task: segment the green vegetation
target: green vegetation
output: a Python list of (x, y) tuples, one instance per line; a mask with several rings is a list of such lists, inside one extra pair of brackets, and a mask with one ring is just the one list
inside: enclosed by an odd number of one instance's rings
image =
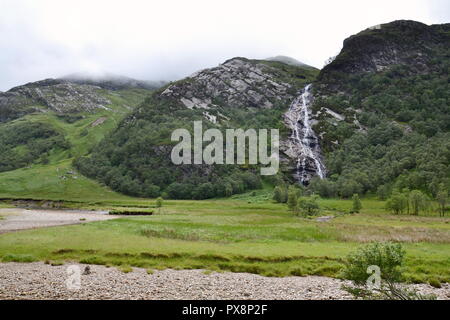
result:
[(362, 205), (358, 194), (354, 194), (352, 198), (353, 202), (352, 211), (354, 213), (359, 213), (362, 207)]
[[(169, 268), (199, 268), (220, 271), (248, 272), (271, 276), (302, 275), (320, 275), (338, 277), (346, 255), (362, 243), (377, 241), (402, 241), (406, 254), (402, 272), (407, 282), (450, 282), (448, 246), (450, 242), (450, 230), (448, 219), (439, 217), (407, 216), (390, 215), (383, 210), (384, 202), (371, 199), (363, 199), (364, 205), (359, 214), (344, 214), (352, 210), (352, 200), (317, 199), (322, 214), (335, 217), (327, 222), (318, 222), (314, 218), (298, 217), (288, 209), (286, 204), (273, 203), (270, 199), (272, 194), (271, 189), (262, 189), (255, 194), (251, 192), (239, 195), (239, 199), (196, 201), (184, 201), (164, 200), (164, 212), (148, 216), (129, 216), (112, 220), (85, 224), (24, 231), (0, 235), (0, 258), (4, 261), (21, 260), (76, 261), (95, 264), (141, 267), (148, 269)], [(157, 201), (140, 199), (119, 200), (106, 204), (99, 200), (67, 204), (87, 209), (154, 208)]]
[[(408, 290), (397, 284), (403, 280), (401, 269), (405, 254), (405, 252), (400, 244), (384, 243), (375, 243), (359, 248), (356, 252), (352, 253), (347, 257), (344, 269), (341, 275), (346, 279), (352, 280), (354, 286), (343, 286), (344, 289), (352, 294), (357, 298), (371, 299), (396, 300), (413, 300), (436, 299), (436, 296), (427, 296), (419, 294), (412, 290)], [(439, 282), (434, 279), (432, 280), (437, 285)], [(368, 274), (373, 274), (369, 277), (368, 278)]]
[(116, 193), (96, 182), (86, 178), (73, 169), (71, 163), (74, 157), (88, 154), (119, 122), (129, 111), (129, 106), (134, 106), (142, 101), (150, 91), (139, 89), (117, 91), (113, 93), (103, 90), (103, 94), (112, 102), (108, 110), (101, 109), (94, 113), (59, 114), (52, 112), (29, 114), (19, 119), (0, 124), (0, 139), (3, 143), (0, 147), (0, 198), (21, 198), (55, 200), (123, 199), (129, 198)]
[[(418, 190), (414, 190), (410, 191), (406, 189), (401, 192), (397, 191), (394, 191), (391, 197), (387, 201), (386, 205), (386, 209), (390, 211), (395, 214), (408, 214), (419, 215), (419, 213), (425, 213), (429, 212), (432, 208), (432, 203), (430, 199), (425, 194)], [(445, 212), (445, 203), (443, 207), (442, 206), (438, 199), (439, 206), (438, 210), (442, 217)]]
[(297, 206), (298, 206), (300, 213), (301, 213), (306, 216), (310, 216), (317, 215), (320, 211), (320, 207), (318, 203), (318, 196), (316, 195), (311, 195), (313, 196), (305, 197), (300, 197), (298, 200)]
[[(262, 183), (257, 165), (173, 165), (170, 154), (175, 143), (170, 140), (172, 132), (179, 128), (184, 128), (193, 133), (193, 122), (203, 120), (205, 110), (201, 108), (188, 108), (178, 99), (162, 94), (169, 86), (158, 90), (123, 120), (114, 131), (97, 146), (90, 156), (77, 158), (74, 165), (86, 176), (100, 181), (115, 191), (132, 196), (155, 198), (159, 196), (174, 199), (207, 199), (217, 197), (225, 197), (261, 188)], [(287, 129), (283, 122), (283, 115), (291, 102), (271, 97), (273, 108), (263, 108), (257, 104), (249, 105), (231, 104), (220, 96), (209, 97), (214, 105), (207, 112), (223, 120), (218, 124), (203, 121), (203, 130), (215, 128), (224, 133), (225, 128), (259, 129), (278, 128), (282, 134), (287, 135)], [(263, 63), (274, 79), (290, 84), (293, 97), (306, 83), (313, 82), (319, 70), (307, 67), (296, 67), (277, 62), (248, 60), (243, 58), (247, 63)], [(200, 96), (204, 95), (204, 83), (193, 78), (187, 78), (171, 84), (181, 90), (187, 86)], [(258, 90), (257, 86), (253, 86), (247, 90)]]
[[(312, 185), (313, 189), (322, 196), (334, 196), (349, 197), (354, 193), (390, 193), (395, 189), (401, 190), (405, 188), (421, 190), (431, 196), (436, 196), (441, 184), (449, 187), (450, 141), (449, 125), (450, 121), (450, 86), (448, 80), (448, 72), (450, 61), (446, 58), (437, 56), (430, 66), (429, 74), (416, 74), (412, 66), (404, 65), (394, 66), (383, 72), (344, 76), (339, 82), (343, 86), (341, 90), (347, 94), (328, 94), (326, 99), (319, 99), (314, 108), (326, 107), (334, 111), (345, 115), (346, 119), (336, 124), (322, 119), (315, 128), (316, 132), (323, 133), (323, 149), (327, 151), (326, 166), (329, 171), (329, 178), (325, 181), (315, 181)], [(355, 118), (359, 121), (359, 125), (354, 123)], [(339, 140), (339, 145), (332, 143)]]
[(70, 148), (70, 144), (65, 139), (63, 135), (44, 123), (39, 122), (17, 121), (10, 124), (0, 126), (0, 172), (12, 170), (26, 166), (37, 160), (44, 164), (49, 163), (48, 153), (55, 148), (66, 150)]
[[(68, 261), (119, 267), (123, 272), (131, 272), (134, 266), (150, 270), (166, 268), (199, 268), (218, 271), (249, 272), (270, 276), (317, 275), (349, 278), (355, 285), (351, 292), (360, 297), (375, 297), (371, 291), (364, 289), (368, 265), (378, 265), (382, 270), (382, 290), (376, 293), (376, 297), (406, 298), (419, 297), (397, 286), (397, 282), (429, 283), (435, 287), (450, 281), (450, 220), (446, 218), (450, 180), (450, 100), (448, 46), (433, 43), (426, 56), (408, 57), (414, 59), (373, 72), (338, 69), (343, 66), (366, 68), (363, 62), (374, 60), (371, 52), (344, 52), (323, 71), (313, 87), (315, 91), (314, 113), (318, 116), (314, 131), (320, 136), (327, 169), (327, 179), (313, 179), (307, 187), (289, 186), (288, 172), (262, 179), (256, 165), (174, 165), (169, 157), (173, 144), (169, 139), (174, 129), (185, 128), (192, 132), (193, 121), (204, 119), (204, 109), (188, 109), (177, 99), (161, 95), (171, 84), (151, 94), (146, 90), (98, 91), (113, 103), (106, 109), (76, 113), (35, 112), (39, 107), (24, 101), (27, 109), (4, 108), (0, 110), (0, 199), (0, 207), (10, 207), (19, 199), (45, 204), (51, 201), (62, 207), (109, 210), (111, 214), (125, 215), (112, 220), (0, 234), (0, 261), (47, 261), (55, 266)], [(220, 93), (211, 98), (211, 114), (222, 119), (221, 125), (203, 121), (204, 130), (210, 128), (279, 128), (283, 138), (288, 134), (282, 117), (291, 102), (270, 97), (273, 108), (261, 108), (247, 99), (244, 105), (230, 106)], [(272, 68), (273, 79), (290, 84), (287, 93), (296, 94), (305, 84), (315, 81), (318, 71), (312, 68), (296, 67), (277, 62), (245, 60)], [(381, 33), (371, 30), (360, 34), (379, 43)], [(399, 34), (388, 26), (387, 39), (399, 39)], [(196, 80), (188, 78), (174, 84), (191, 84)], [(324, 107), (343, 116), (334, 119)], [(373, 242), (396, 242), (385, 244), (360, 245)], [(195, 88), (202, 92), (203, 84), (199, 82)], [(333, 68), (332, 78), (326, 73)]]

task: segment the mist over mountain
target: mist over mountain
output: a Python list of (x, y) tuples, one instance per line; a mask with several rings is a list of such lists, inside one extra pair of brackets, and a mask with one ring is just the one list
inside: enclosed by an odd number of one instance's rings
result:
[[(271, 57), (266, 59), (266, 60), (271, 61), (276, 61), (284, 63), (295, 66), (309, 66), (291, 57), (279, 55), (277, 56)], [(309, 67), (311, 67), (310, 65)]]
[(74, 73), (59, 78), (73, 83), (93, 85), (101, 87), (105, 89), (112, 90), (117, 90), (131, 88), (150, 89), (148, 90), (156, 89), (161, 87), (167, 83), (166, 81), (160, 81), (138, 80), (123, 76), (110, 73)]

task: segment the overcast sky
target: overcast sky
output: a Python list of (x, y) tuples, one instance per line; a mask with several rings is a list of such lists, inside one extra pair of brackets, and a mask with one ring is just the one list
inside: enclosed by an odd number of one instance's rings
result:
[(165, 1), (65, 0), (0, 0), (0, 90), (5, 91), (14, 86), (46, 78), (57, 77), (76, 72), (107, 72), (125, 75), (138, 79), (159, 80), (171, 80), (178, 79), (201, 69), (214, 66), (232, 57), (265, 58), (277, 55), (286, 55), (321, 69), (326, 59), (338, 53), (345, 38), (367, 27), (400, 19), (411, 19), (430, 24), (450, 22), (450, 0), (379, 0), (375, 1), (353, 0), (328, 1), (320, 0), (303, 1), (299, 0), (254, 1), (238, 0)]

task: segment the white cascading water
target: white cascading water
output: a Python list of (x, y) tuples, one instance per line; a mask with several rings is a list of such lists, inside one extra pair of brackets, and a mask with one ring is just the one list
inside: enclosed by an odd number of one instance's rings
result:
[(317, 137), (311, 127), (310, 114), (309, 108), (312, 100), (311, 89), (312, 84), (308, 84), (301, 93), (292, 103), (285, 117), (287, 125), (291, 128), (292, 134), (288, 142), (290, 156), (297, 158), (297, 162), (296, 175), (299, 182), (303, 184), (307, 183), (311, 177), (311, 171), (321, 178), (324, 178), (325, 174), (325, 167), (321, 159), (320, 148)]

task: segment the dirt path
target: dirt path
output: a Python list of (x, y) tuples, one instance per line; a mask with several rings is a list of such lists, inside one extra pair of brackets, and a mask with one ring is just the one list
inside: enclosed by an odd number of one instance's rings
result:
[(14, 208), (10, 209), (0, 209), (0, 215), (3, 219), (0, 220), (0, 233), (20, 230), (62, 225), (74, 224), (113, 219), (118, 217), (108, 215), (108, 212), (104, 211), (92, 211), (70, 210), (62, 210), (40, 209), (33, 210), (27, 209)]
[[(90, 265), (91, 274), (80, 275), (80, 286), (78, 290), (68, 289), (65, 282), (69, 277), (67, 270), (70, 265), (54, 266), (47, 265), (41, 262), (33, 263), (0, 263), (0, 299), (153, 299), (157, 300), (166, 299), (295, 299), (350, 299), (349, 295), (340, 289), (343, 281), (335, 279), (315, 276), (275, 278), (243, 273), (233, 273), (227, 272), (206, 274), (201, 270), (170, 270), (156, 271), (152, 274), (148, 274), (144, 269), (135, 268), (131, 273), (124, 273), (114, 268), (110, 267)], [(427, 285), (413, 285), (423, 293), (434, 293), (441, 299), (450, 299), (450, 285), (445, 284), (440, 290)], [(82, 274), (86, 265), (77, 264)]]

